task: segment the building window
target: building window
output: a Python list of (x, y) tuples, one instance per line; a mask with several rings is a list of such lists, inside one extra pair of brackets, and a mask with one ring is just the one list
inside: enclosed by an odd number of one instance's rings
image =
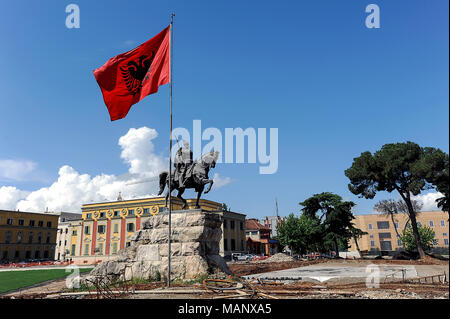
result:
[(98, 253), (101, 255), (103, 255), (103, 243), (100, 243), (98, 247)]
[(396, 229), (400, 228), (399, 227), (399, 223), (397, 222), (394, 223)]
[(374, 238), (374, 235), (371, 235), (368, 237), (373, 238)]
[(105, 213), (103, 212), (100, 213), (100, 218), (104, 218), (105, 217)]
[(447, 237), (447, 233), (443, 233), (443, 237)]
[(129, 211), (128, 209), (128, 216), (133, 216), (134, 214), (134, 209), (130, 209)]
[(429, 223), (430, 227), (434, 227), (434, 222), (433, 221), (429, 221)]
[(437, 239), (433, 239), (433, 245), (438, 245), (438, 240)]
[(373, 228), (372, 224), (369, 224), (368, 226), (371, 231)]
[(105, 232), (105, 225), (98, 225), (98, 233), (100, 234), (104, 234)]
[(24, 220), (23, 219), (19, 219), (18, 223), (20, 225), (18, 226), (23, 226), (24, 224)]
[(113, 243), (113, 252), (114, 254), (117, 253), (118, 244), (117, 243)]
[(93, 214), (90, 213), (86, 214), (86, 218), (89, 219), (93, 218), (92, 217), (92, 215)]
[(118, 233), (118, 228), (119, 224), (114, 224), (114, 233)]
[(244, 223), (242, 222), (240, 222), (240, 230), (244, 230)]
[(236, 221), (232, 220), (230, 222), (230, 227), (231, 229), (235, 229), (235, 222)]
[(12, 235), (11, 231), (7, 231), (5, 235), (5, 243), (8, 244), (10, 243), (12, 239)]
[(254, 235), (258, 235), (258, 231), (252, 231), (251, 234)]
[(445, 227), (445, 221), (443, 220), (441, 220), (440, 223), (442, 227)]
[(74, 244), (72, 244), (71, 253), (72, 257), (73, 256), (75, 255), (76, 245)]
[(33, 232), (30, 232), (29, 234), (28, 243), (32, 244), (31, 243), (33, 242), (34, 236)]
[(64, 241), (64, 246), (67, 246), (67, 240)]
[(38, 233), (38, 238), (37, 238), (39, 245), (42, 241), (42, 233)]
[(69, 233), (68, 232), (68, 228), (65, 229), (65, 234)]
[(114, 211), (114, 217), (116, 217), (120, 216), (120, 211)]
[(127, 226), (127, 231), (130, 232), (134, 232), (134, 223), (128, 223)]
[(387, 221), (380, 221), (382, 222), (377, 222), (377, 228), (380, 229), (389, 229), (389, 222)]
[(58, 246), (61, 246), (61, 243), (63, 242), (59, 241)]
[(29, 225), (30, 227), (34, 227), (35, 225), (35, 220), (30, 220)]
[(402, 246), (402, 241), (400, 240), (398, 240), (398, 244), (397, 242), (398, 246)]
[(48, 233), (46, 238), (46, 242), (47, 244), (50, 243), (50, 233)]
[(77, 230), (73, 230), (72, 232), (72, 236), (76, 236), (77, 234)]
[(83, 233), (87, 234), (90, 234), (90, 227), (89, 226), (85, 226), (85, 232)]
[(13, 219), (12, 218), (8, 218), (7, 220), (7, 224), (9, 225), (13, 225)]
[(447, 238), (445, 239), (444, 240), (444, 245), (449, 245), (449, 242)]
[(38, 223), (38, 227), (43, 227), (43, 223), (45, 223), (43, 221), (39, 221)]
[(375, 247), (375, 241), (371, 241), (371, 247)]
[(88, 255), (89, 253), (89, 244), (86, 244), (85, 246), (84, 255)]
[(50, 221), (48, 222), (47, 223), (47, 228), (51, 228), (52, 226), (52, 222)]
[(420, 227), (421, 227), (421, 222), (417, 222), (417, 226)]
[(142, 213), (146, 214), (149, 214), (149, 208), (144, 208), (144, 212)]
[(391, 233), (379, 233), (379, 238), (382, 239), (387, 239), (391, 238)]

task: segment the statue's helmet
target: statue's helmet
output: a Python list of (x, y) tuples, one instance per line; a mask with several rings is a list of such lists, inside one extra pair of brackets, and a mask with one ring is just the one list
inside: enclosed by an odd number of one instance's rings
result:
[(190, 146), (189, 142), (183, 139), (183, 145), (185, 148), (189, 148)]

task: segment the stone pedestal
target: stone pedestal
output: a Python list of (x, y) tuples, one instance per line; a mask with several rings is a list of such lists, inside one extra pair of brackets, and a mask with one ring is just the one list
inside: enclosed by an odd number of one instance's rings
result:
[[(173, 211), (171, 221), (171, 279), (193, 279), (219, 271), (227, 274), (231, 274), (224, 260), (219, 254), (219, 244), (222, 234), (221, 227), (222, 223), (220, 215), (200, 210), (187, 210)], [(129, 280), (133, 278), (157, 280), (167, 278), (168, 268), (168, 213), (163, 213), (158, 215), (144, 218), (143, 229), (136, 232), (131, 241), (131, 245), (118, 253), (118, 257), (114, 260), (102, 262), (91, 271), (91, 275), (106, 275), (113, 278)]]

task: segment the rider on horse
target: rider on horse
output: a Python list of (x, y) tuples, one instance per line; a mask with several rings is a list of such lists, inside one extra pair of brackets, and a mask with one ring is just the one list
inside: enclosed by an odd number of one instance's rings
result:
[(193, 162), (193, 153), (190, 149), (188, 142), (183, 140), (183, 147), (179, 148), (176, 153), (174, 161), (175, 170), (174, 175), (174, 179), (179, 183), (179, 187), (185, 187), (186, 174)]

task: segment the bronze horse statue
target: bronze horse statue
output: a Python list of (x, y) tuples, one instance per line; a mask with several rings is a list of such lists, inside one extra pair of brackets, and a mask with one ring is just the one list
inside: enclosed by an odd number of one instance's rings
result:
[[(196, 208), (200, 208), (199, 204), (199, 200), (206, 184), (210, 184), (204, 193), (206, 194), (210, 191), (214, 181), (208, 177), (209, 170), (215, 167), (219, 153), (218, 151), (212, 151), (202, 156), (201, 159), (193, 163), (188, 169), (186, 175), (186, 179), (184, 183), (184, 187), (179, 187), (179, 182), (175, 180), (173, 174), (172, 174), (170, 191), (178, 190), (177, 198), (180, 198), (183, 202), (182, 210), (187, 208), (187, 202), (182, 196), (186, 188), (193, 188), (197, 193)], [(160, 188), (158, 196), (162, 194), (166, 185), (169, 185), (169, 173), (165, 171), (159, 175), (159, 182)], [(166, 193), (165, 200), (165, 206), (167, 207), (169, 192)]]

